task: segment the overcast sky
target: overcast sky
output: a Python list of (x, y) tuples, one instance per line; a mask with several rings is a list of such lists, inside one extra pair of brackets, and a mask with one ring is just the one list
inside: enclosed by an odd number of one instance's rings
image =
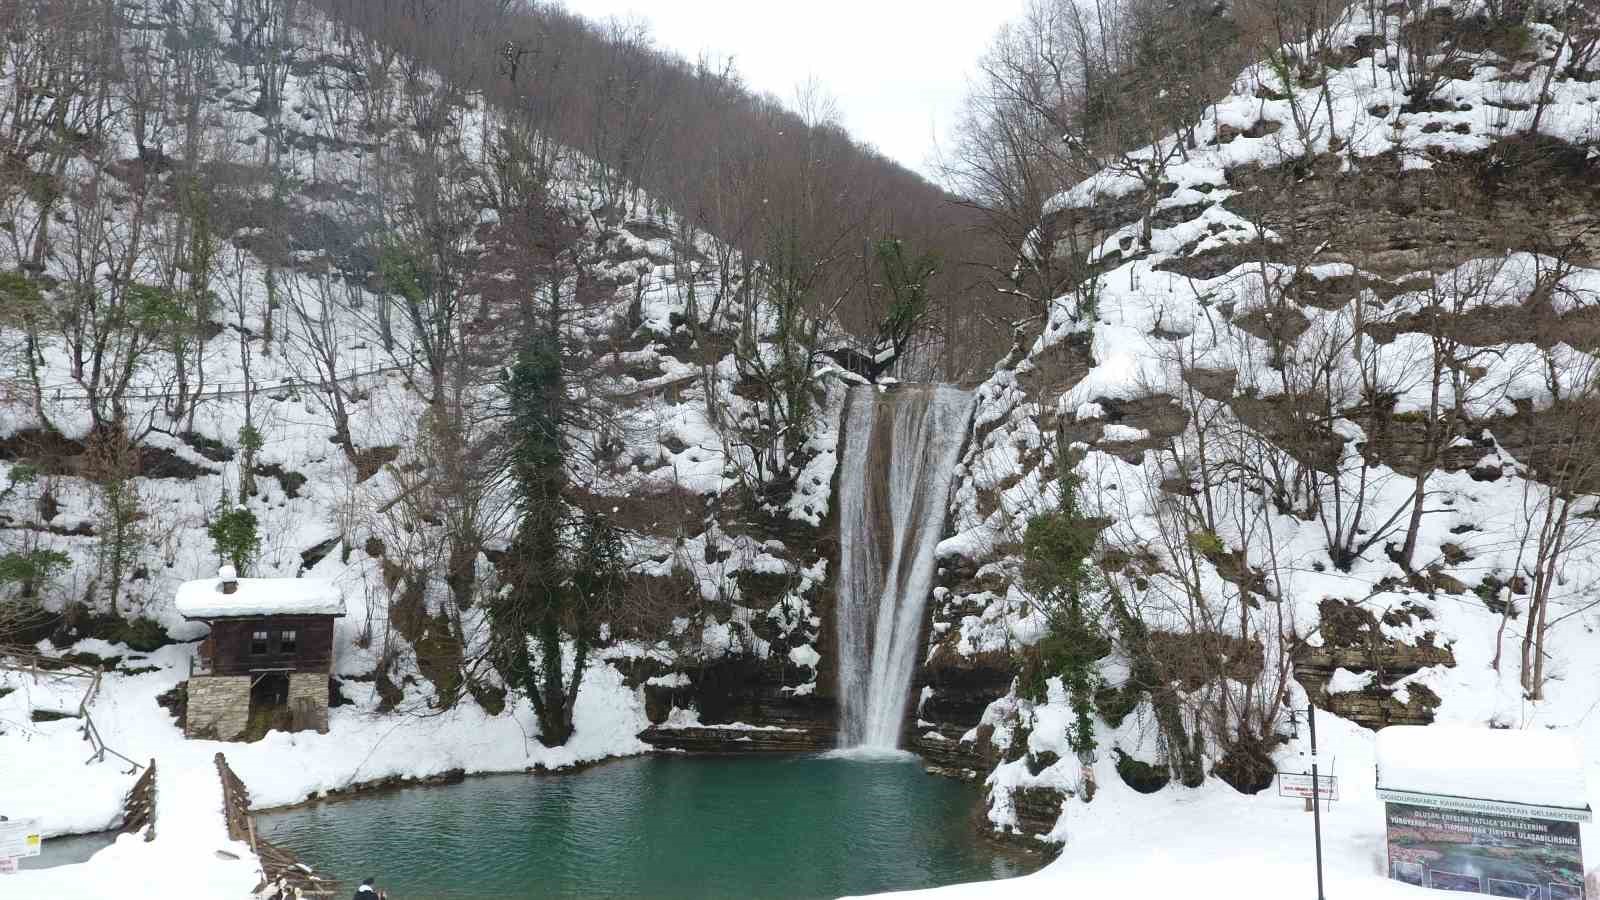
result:
[(960, 104), (968, 74), (1000, 25), (1019, 14), (1024, 0), (666, 0), (565, 0), (567, 8), (591, 18), (636, 17), (649, 21), (657, 46), (693, 59), (703, 50), (733, 56), (748, 86), (791, 102), (795, 86), (814, 75), (838, 101), (846, 127), (855, 138), (909, 167), (930, 174), (936, 135), (944, 135)]

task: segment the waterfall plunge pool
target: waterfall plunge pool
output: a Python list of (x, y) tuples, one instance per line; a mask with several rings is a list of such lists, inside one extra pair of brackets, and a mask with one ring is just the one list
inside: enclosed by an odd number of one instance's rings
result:
[(976, 836), (973, 815), (978, 796), (973, 786), (926, 774), (914, 757), (825, 756), (651, 756), (621, 760), (565, 776), (487, 776), (448, 786), (407, 788), (256, 815), (257, 833), (352, 887), (370, 874), (393, 900), (460, 900), (512, 897), (813, 898), (927, 887), (1023, 874), (1026, 864), (1004, 855)]

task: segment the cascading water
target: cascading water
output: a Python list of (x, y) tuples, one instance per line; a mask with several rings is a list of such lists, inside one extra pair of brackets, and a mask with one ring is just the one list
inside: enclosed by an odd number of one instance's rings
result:
[(894, 749), (898, 743), (917, 652), (923, 612), (935, 569), (934, 551), (942, 532), (953, 469), (957, 463), (973, 406), (973, 393), (948, 385), (897, 385), (887, 390), (866, 386), (852, 389), (845, 414), (845, 449), (840, 476), (840, 541), (837, 614), (841, 746)]

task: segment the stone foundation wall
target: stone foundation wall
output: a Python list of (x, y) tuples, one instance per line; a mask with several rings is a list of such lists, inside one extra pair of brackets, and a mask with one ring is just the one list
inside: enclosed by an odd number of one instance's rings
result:
[[(209, 737), (221, 740), (232, 740), (244, 733), (248, 723), (250, 699), (251, 675), (236, 676), (198, 676), (189, 678), (185, 735), (189, 737)], [(326, 693), (324, 693), (324, 710), (326, 705)]]
[(328, 731), (329, 680), (327, 675), (322, 673), (291, 673), (289, 677), (288, 706), (294, 718), (294, 729), (299, 730), (315, 730), (322, 734)]

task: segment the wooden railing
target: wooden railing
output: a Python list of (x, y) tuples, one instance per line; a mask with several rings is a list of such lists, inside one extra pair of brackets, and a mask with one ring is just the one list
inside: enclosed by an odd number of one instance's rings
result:
[[(15, 648), (0, 647), (0, 669), (27, 674), (36, 682), (43, 678), (58, 681), (70, 678), (84, 678), (89, 682), (78, 702), (76, 716), (82, 724), (77, 727), (92, 747), (92, 751), (85, 763), (103, 762), (108, 754), (129, 763), (128, 774), (136, 773), (142, 768), (140, 764), (107, 746), (93, 721), (89, 708), (97, 697), (101, 686), (102, 671), (96, 667), (78, 664), (65, 664), (61, 661)], [(73, 714), (63, 713), (68, 718)]]
[(108, 753), (130, 764), (129, 774), (136, 772), (141, 768), (140, 764), (111, 748), (105, 744), (98, 731), (88, 710), (89, 706), (98, 694), (100, 686), (102, 674), (98, 669), (92, 673), (92, 681), (79, 703), (79, 716), (83, 723), (81, 730), (94, 749), (86, 763), (103, 761)]
[(135, 834), (143, 830), (145, 841), (154, 840), (156, 819), (156, 763), (153, 758), (130, 790), (124, 801), (124, 818), (122, 826), (118, 830), (119, 834)]
[(264, 878), (257, 890), (270, 884), (281, 885), (278, 897), (288, 896), (293, 888), (299, 888), (302, 897), (331, 897), (339, 894), (339, 881), (316, 874), (290, 851), (276, 846), (258, 837), (249, 811), (250, 801), (248, 789), (228, 765), (223, 754), (219, 752), (214, 757), (222, 788), (224, 813), (230, 839), (248, 843), (261, 862)]
[(214, 760), (222, 787), (223, 810), (230, 839), (250, 843), (254, 850), (255, 842), (253, 822), (249, 814), (249, 793), (243, 783), (227, 764), (224, 754), (219, 752), (214, 755)]

